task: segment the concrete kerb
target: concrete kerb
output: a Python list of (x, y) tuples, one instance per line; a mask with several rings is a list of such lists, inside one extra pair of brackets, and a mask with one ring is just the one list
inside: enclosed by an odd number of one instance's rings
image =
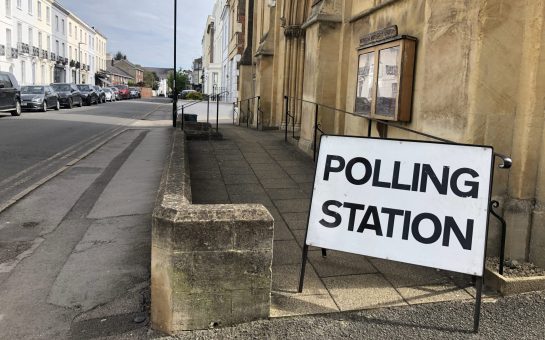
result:
[(272, 278), (273, 230), (273, 218), (264, 206), (257, 204), (192, 205), (191, 192), (185, 133), (179, 129), (173, 134), (172, 147), (161, 181), (152, 221), (151, 306), (151, 322), (153, 328), (169, 334), (174, 334), (181, 331), (232, 325), (269, 317)]

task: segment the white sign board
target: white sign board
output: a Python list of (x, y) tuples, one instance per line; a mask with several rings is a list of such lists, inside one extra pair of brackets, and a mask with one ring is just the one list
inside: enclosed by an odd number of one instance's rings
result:
[(306, 241), (307, 245), (453, 271), (473, 275), (482, 276), (487, 229), (493, 159), (493, 148), (487, 147), (340, 136), (322, 136), (316, 172)]

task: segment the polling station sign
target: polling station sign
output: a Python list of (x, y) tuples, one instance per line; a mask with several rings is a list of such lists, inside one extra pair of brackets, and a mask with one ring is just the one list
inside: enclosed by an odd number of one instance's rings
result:
[(324, 135), (321, 140), (306, 238), (307, 245), (364, 255), (469, 274), (482, 276), (488, 221), (488, 214), (494, 152), (491, 147), (354, 137)]

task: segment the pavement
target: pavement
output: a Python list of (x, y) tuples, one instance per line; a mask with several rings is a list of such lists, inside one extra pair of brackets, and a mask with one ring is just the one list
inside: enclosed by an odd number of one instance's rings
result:
[[(87, 111), (70, 111), (50, 112), (46, 115), (23, 114), (23, 118), (46, 122), (48, 127), (56, 120), (69, 123), (114, 125), (117, 129), (114, 134), (100, 138), (79, 156), (60, 158), (65, 163), (54, 176), (39, 184), (29, 183), (32, 189), (14, 202), (0, 214), (0, 339), (82, 339), (111, 336), (142, 328), (147, 332), (147, 309), (149, 305), (151, 214), (166, 155), (169, 151), (171, 134), (170, 105), (131, 101), (95, 107)], [(130, 110), (147, 114), (122, 114)]]
[(375, 308), (412, 305), (425, 303), (456, 300), (473, 301), (475, 291), (471, 284), (471, 277), (434, 269), (334, 251), (327, 251), (327, 256), (322, 256), (321, 250), (311, 246), (309, 254), (309, 264), (306, 269), (304, 290), (301, 294), (297, 292), (305, 233), (314, 176), (314, 163), (311, 158), (292, 145), (284, 142), (283, 133), (279, 131), (264, 132), (230, 125), (221, 125), (220, 131), (225, 139), (218, 141), (189, 141), (189, 157), (193, 200), (194, 204), (227, 203), (260, 203), (267, 207), (275, 219), (275, 228), (273, 264), (273, 281), (271, 317), (278, 317), (339, 312)]
[[(284, 143), (282, 131), (261, 131), (225, 124), (219, 126), (224, 140), (205, 141), (191, 140), (189, 144), (189, 155), (193, 204), (260, 203), (266, 206), (275, 219), (271, 319), (225, 328), (183, 333), (166, 339), (290, 339), (305, 338), (328, 339), (344, 338), (363, 339), (387, 338), (392, 339), (468, 339), (507, 339), (511, 338), (530, 339), (543, 338), (545, 312), (545, 292), (501, 298), (491, 291), (484, 291), (480, 334), (472, 334), (475, 292), (470, 276), (373, 258), (331, 251), (324, 258), (320, 249), (311, 248), (303, 293), (296, 293), (309, 204), (313, 183), (314, 164), (311, 158), (292, 145)], [(157, 334), (151, 333), (138, 336), (156, 338)]]

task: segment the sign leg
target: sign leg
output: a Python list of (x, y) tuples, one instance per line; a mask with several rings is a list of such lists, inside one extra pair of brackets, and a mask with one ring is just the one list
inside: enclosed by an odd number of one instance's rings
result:
[(327, 249), (323, 248), (321, 249), (322, 257), (327, 257)]
[(303, 289), (304, 282), (304, 278), (306, 266), (306, 264), (308, 256), (308, 245), (305, 244), (303, 248), (302, 259), (300, 277), (298, 291), (298, 293), (301, 293)]
[(474, 333), (478, 333), (480, 320), (481, 303), (482, 299), (483, 278), (478, 276), (477, 280), (476, 291), (476, 301), (474, 313), (474, 330), (473, 328)]

